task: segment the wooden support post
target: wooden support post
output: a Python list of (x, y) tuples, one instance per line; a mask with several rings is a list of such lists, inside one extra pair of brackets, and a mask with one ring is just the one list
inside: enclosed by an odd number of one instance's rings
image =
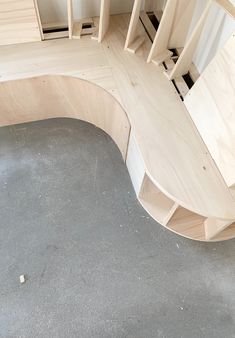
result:
[(177, 4), (177, 0), (168, 0), (158, 29), (151, 49), (147, 60), (148, 63), (152, 61), (153, 61), (158, 64), (162, 63), (164, 60), (169, 58), (172, 54), (168, 49), (168, 44), (170, 37), (173, 22), (176, 8)]
[(75, 39), (79, 39), (81, 38), (82, 28), (82, 22), (77, 22), (75, 23), (74, 23), (72, 31), (72, 37), (69, 38)]
[(37, 18), (39, 30), (40, 31), (41, 39), (42, 41), (44, 38), (43, 31), (41, 21), (39, 10), (37, 0), (34, 0), (34, 4)]
[(235, 220), (223, 220), (212, 218), (207, 218), (204, 223), (205, 230), (205, 234), (206, 240), (210, 240), (213, 238), (229, 226), (235, 222)]
[(212, 0), (209, 0), (198, 22), (184, 48), (178, 60), (173, 69), (170, 73), (167, 73), (168, 76), (170, 80), (172, 80), (188, 73), (198, 42), (205, 24), (206, 19), (212, 2)]
[(70, 39), (72, 39), (73, 31), (73, 9), (72, 0), (67, 0), (67, 6), (68, 22), (69, 38)]
[(148, 33), (148, 34), (152, 41), (154, 40), (156, 34), (156, 30), (150, 19), (146, 13), (145, 11), (141, 11), (140, 13), (140, 17), (141, 21)]
[(100, 43), (104, 37), (108, 29), (109, 24), (110, 10), (110, 0), (101, 0), (100, 16), (99, 25), (98, 42)]
[(141, 46), (144, 41), (144, 37), (139, 37), (136, 35), (137, 27), (139, 20), (140, 12), (142, 1), (143, 0), (135, 0), (133, 8), (129, 26), (126, 40), (125, 44), (124, 49), (129, 51), (134, 52)]

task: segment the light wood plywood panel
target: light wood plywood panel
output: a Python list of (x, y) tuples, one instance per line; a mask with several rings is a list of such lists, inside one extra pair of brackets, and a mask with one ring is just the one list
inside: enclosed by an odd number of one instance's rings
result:
[(140, 11), (142, 3), (142, 0), (135, 0), (132, 12), (129, 26), (125, 43), (125, 50), (135, 53), (136, 50), (141, 46), (145, 39), (145, 36), (138, 36), (137, 31), (137, 27), (140, 22), (139, 18), (140, 16)]
[(38, 25), (39, 30), (40, 34), (41, 41), (42, 39), (43, 41), (44, 36), (43, 35), (43, 30), (41, 20), (39, 9), (37, 0), (33, 0), (36, 14)]
[[(177, 5), (177, 0), (168, 0), (164, 11), (161, 20), (160, 24), (157, 31), (148, 57), (147, 62), (151, 62), (152, 60), (160, 57), (161, 61), (162, 60), (161, 56), (166, 54), (166, 52), (168, 52), (166, 56), (166, 58), (172, 55), (172, 53), (168, 51), (168, 45), (171, 34), (172, 27), (174, 19), (174, 17)], [(164, 62), (164, 57), (163, 60)]]
[(235, 213), (235, 202), (225, 184), (190, 118), (188, 113), (173, 86), (162, 73), (162, 69), (151, 63), (146, 65), (145, 58), (149, 46), (147, 42), (136, 54), (123, 53), (122, 48), (126, 30), (124, 23), (119, 17), (113, 16), (110, 24), (108, 38), (104, 39), (103, 44), (110, 65), (113, 71), (113, 75), (124, 107), (127, 113), (144, 161), (147, 174), (155, 185), (168, 197), (179, 204), (195, 212), (209, 217), (208, 214), (226, 214), (225, 218), (232, 218)]
[[(164, 75), (161, 67), (145, 63), (151, 44), (148, 38), (135, 54), (125, 53), (123, 49), (130, 19), (129, 15), (111, 16), (108, 34), (104, 38), (102, 44), (97, 44), (88, 37), (76, 41), (67, 39), (33, 44), (33, 48), (26, 46), (11, 46), (0, 48), (0, 71), (2, 76), (1, 81), (16, 78), (48, 73), (73, 75), (91, 81), (110, 93), (118, 100), (128, 116), (137, 147), (142, 159), (141, 164), (144, 169), (140, 171), (140, 183), (144, 170), (152, 184), (150, 191), (158, 191), (171, 201), (189, 210), (190, 215), (199, 214), (205, 216), (203, 220), (197, 227), (197, 220), (192, 219), (193, 225), (190, 218), (186, 221), (198, 228), (204, 227), (204, 219), (210, 217), (229, 220), (235, 218), (235, 200), (210, 155), (176, 90), (172, 84)], [(47, 80), (45, 84), (39, 84), (35, 78), (26, 86), (24, 93), (19, 80), (14, 83), (2, 83), (4, 87), (9, 86), (7, 92), (3, 91), (0, 100), (0, 110), (2, 104), (6, 113), (0, 116), (5, 124), (21, 122), (34, 119), (61, 116), (71, 116), (87, 120), (106, 130), (118, 143), (124, 158), (128, 135), (122, 136), (125, 124), (115, 112), (117, 108), (109, 107), (105, 110), (106, 100), (104, 101), (102, 89), (94, 91), (97, 95), (96, 105), (89, 102), (94, 95), (93, 90), (78, 90), (76, 79), (61, 80), (57, 75), (55, 80)], [(28, 104), (33, 103), (33, 110), (27, 110), (25, 97), (29, 97)], [(138, 24), (137, 35), (145, 34), (143, 27)], [(184, 230), (177, 226), (177, 231), (171, 223), (173, 231), (184, 234)], [(93, 114), (99, 110), (102, 118), (92, 120), (100, 114)], [(234, 233), (234, 228), (229, 228), (231, 238)], [(193, 230), (191, 238), (196, 238), (197, 234)], [(16, 113), (20, 108), (21, 114)], [(175, 213), (170, 221), (174, 219)]]
[(152, 60), (159, 64), (163, 61), (171, 56), (173, 54), (167, 49), (183, 47), (184, 46), (190, 24), (193, 14), (196, 2), (196, 0), (168, 0), (162, 15), (159, 27), (154, 40), (150, 53), (148, 57), (148, 62), (152, 61)]
[(110, 14), (110, 0), (101, 0), (100, 17), (99, 24), (98, 41), (99, 42), (101, 42), (103, 39), (107, 31), (109, 26)]
[(193, 238), (197, 240), (205, 240), (205, 234), (204, 225), (205, 217), (201, 216), (186, 209), (181, 207), (179, 207), (174, 214), (170, 221), (168, 222), (167, 227), (171, 230), (176, 233), (179, 233), (185, 237), (189, 238)]
[(149, 177), (145, 175), (139, 195), (139, 199), (141, 203), (153, 218), (161, 224), (161, 225), (166, 226), (178, 207), (178, 204), (173, 201), (163, 194), (153, 183)]
[(51, 118), (56, 117), (66, 117), (77, 118), (89, 122), (102, 129), (111, 136), (118, 146), (125, 160), (130, 128), (129, 122), (125, 112), (117, 101), (108, 93), (103, 89), (89, 82), (75, 78), (60, 76), (44, 76), (40, 77), (7, 82), (0, 84), (0, 126)]
[(209, 239), (206, 234), (205, 224), (206, 218), (197, 214), (191, 212), (181, 207), (179, 207), (174, 214), (168, 223), (166, 227), (172, 231), (178, 234), (180, 233), (184, 237), (201, 241), (210, 241), (214, 242), (226, 240), (235, 237), (235, 223), (233, 223), (229, 226), (223, 230), (224, 231), (219, 232)]
[(225, 229), (231, 225), (234, 224), (235, 226), (235, 221), (222, 220), (211, 218), (207, 218), (204, 223), (205, 231), (205, 236), (207, 240), (210, 240), (214, 238), (219, 234)]
[(73, 1), (71, 0), (67, 0), (67, 5), (68, 21), (68, 27), (69, 35), (69, 39), (72, 39), (73, 31)]
[[(55, 73), (74, 74), (78, 77), (87, 78), (115, 95), (126, 111), (130, 120), (149, 177), (169, 198), (197, 213), (210, 217), (225, 218), (233, 218), (235, 213), (234, 202), (216, 167), (207, 154), (207, 150), (190, 120), (186, 109), (171, 84), (162, 73), (161, 69), (152, 64), (146, 64), (146, 56), (151, 43), (146, 42), (135, 55), (123, 51), (124, 43), (129, 21), (129, 16), (111, 16), (109, 33), (105, 38), (102, 45), (96, 43), (89, 38), (78, 40), (60, 40), (34, 44), (33, 49), (27, 45), (8, 47), (1, 50), (0, 57), (0, 68), (2, 79), (32, 76), (36, 74)], [(144, 34), (144, 29), (139, 24), (138, 29), (140, 34)], [(107, 75), (105, 70), (109, 70)]]
[(0, 2), (0, 45), (4, 45), (20, 43), (26, 42), (41, 41), (40, 22), (37, 16), (35, 5), (33, 0), (5, 0)]
[(150, 37), (152, 41), (154, 40), (156, 32), (156, 30), (149, 17), (145, 11), (141, 11), (140, 13), (140, 17), (141, 21), (142, 22)]
[(168, 45), (168, 48), (179, 48), (184, 46), (193, 15), (195, 7), (197, 0), (178, 0), (174, 16), (174, 20), (172, 26), (171, 34)]
[(144, 162), (137, 143), (135, 137), (133, 133), (133, 131), (131, 131), (129, 141), (127, 156), (126, 163), (132, 182), (134, 188), (137, 196), (139, 195), (140, 190), (144, 177), (145, 173), (145, 169)]
[(221, 51), (216, 56), (209, 65), (185, 98), (185, 103), (188, 110), (199, 131), (211, 154), (222, 174), (228, 186), (232, 186), (235, 182), (235, 94), (235, 35), (233, 35)]

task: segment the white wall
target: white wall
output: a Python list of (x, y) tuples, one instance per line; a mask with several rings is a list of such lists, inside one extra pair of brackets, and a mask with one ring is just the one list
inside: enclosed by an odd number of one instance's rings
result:
[[(235, 20), (228, 15), (220, 6), (214, 3), (211, 8), (201, 37), (198, 45), (197, 50), (194, 56), (194, 63), (200, 73), (202, 72), (211, 60), (216, 53), (218, 49), (222, 47), (235, 30)], [(206, 5), (207, 1), (203, 0), (197, 0), (197, 3), (193, 19), (189, 33), (190, 34), (195, 24)], [(234, 4), (235, 6), (235, 0), (230, 0)]]
[(167, 0), (155, 0), (157, 1), (153, 1), (153, 10), (154, 12), (159, 11), (163, 11), (165, 7)]
[[(39, 10), (42, 23), (58, 22), (62, 22), (67, 21), (67, 10), (66, 6), (67, 2), (66, 0), (37, 0), (38, 2)], [(74, 19), (86, 18), (95, 16), (99, 16), (100, 4), (100, 0), (73, 0), (74, 14)], [(133, 6), (134, 0), (111, 0), (111, 14), (117, 14), (122, 13), (131, 12)]]

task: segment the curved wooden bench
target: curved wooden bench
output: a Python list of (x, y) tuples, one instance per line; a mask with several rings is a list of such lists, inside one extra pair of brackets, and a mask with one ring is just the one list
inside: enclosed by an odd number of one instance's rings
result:
[[(157, 221), (171, 230), (186, 237), (199, 240), (215, 241), (235, 237), (235, 227), (232, 223), (235, 218), (235, 202), (215, 168), (209, 157), (201, 158), (201, 148), (197, 148), (197, 137), (200, 141), (199, 135), (191, 133), (191, 122), (186, 115), (183, 126), (173, 117), (160, 116), (160, 123), (152, 124), (152, 128), (155, 128), (155, 141), (149, 144), (150, 152), (146, 153), (146, 143), (150, 140), (146, 137), (141, 138), (140, 127), (131, 117), (131, 125), (125, 111), (113, 96), (101, 87), (87, 81), (67, 76), (51, 75), (11, 81), (0, 83), (0, 126), (58, 117), (67, 117), (80, 119), (89, 122), (102, 129), (111, 136), (119, 148), (124, 160), (127, 164), (139, 200), (143, 206)], [(219, 215), (226, 225), (229, 221), (231, 225), (221, 232), (210, 237), (211, 217), (215, 217), (216, 223)], [(174, 164), (177, 154), (188, 155), (185, 161), (179, 161)], [(217, 205), (210, 207), (210, 201), (204, 205), (203, 201), (206, 197), (214, 199)], [(151, 151), (159, 155), (159, 164), (151, 155)], [(172, 180), (171, 173), (178, 175), (178, 181)], [(170, 120), (172, 131), (167, 128)], [(146, 128), (147, 124), (142, 124), (142, 128)], [(198, 191), (193, 191), (194, 187), (198, 187)], [(192, 179), (192, 186), (187, 185)], [(220, 193), (214, 197), (212, 193)], [(199, 185), (196, 179), (199, 175)], [(165, 139), (168, 132), (169, 138)], [(186, 173), (192, 176), (186, 177)], [(204, 169), (201, 164), (206, 165)]]
[(117, 145), (124, 159), (126, 158), (126, 154), (130, 129), (130, 124), (126, 114), (121, 106), (110, 94), (100, 87), (87, 81), (72, 77), (52, 75), (54, 76), (42, 76), (28, 79), (6, 82), (1, 84), (0, 101), (1, 99), (0, 107), (1, 111), (0, 122), (0, 126), (21, 123), (58, 117), (67, 117), (80, 119), (91, 123), (105, 131), (114, 141)]

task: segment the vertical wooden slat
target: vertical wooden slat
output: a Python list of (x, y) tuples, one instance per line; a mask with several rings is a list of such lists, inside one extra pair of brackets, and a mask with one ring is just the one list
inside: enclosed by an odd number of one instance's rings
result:
[(164, 61), (164, 58), (167, 58), (172, 55), (172, 53), (168, 51), (168, 44), (170, 36), (176, 8), (177, 4), (177, 0), (168, 0), (158, 29), (151, 49), (148, 57), (147, 62), (151, 62), (154, 59), (159, 57), (161, 60), (161, 62)]
[(134, 41), (136, 37), (137, 26), (139, 21), (140, 10), (141, 8), (142, 0), (135, 0), (132, 12), (129, 26), (126, 40), (124, 49), (126, 50)]
[(202, 32), (206, 21), (207, 16), (209, 12), (212, 1), (213, 0), (209, 0), (198, 22), (184, 48), (175, 66), (172, 71), (169, 75), (169, 79), (172, 80), (180, 76), (187, 74), (189, 70), (192, 60)]
[(104, 37), (108, 29), (109, 24), (110, 12), (110, 0), (101, 0), (100, 16), (99, 25), (98, 42), (100, 43)]
[(67, 5), (68, 21), (68, 25), (69, 35), (69, 39), (72, 39), (73, 31), (73, 7), (72, 0), (67, 0)]

